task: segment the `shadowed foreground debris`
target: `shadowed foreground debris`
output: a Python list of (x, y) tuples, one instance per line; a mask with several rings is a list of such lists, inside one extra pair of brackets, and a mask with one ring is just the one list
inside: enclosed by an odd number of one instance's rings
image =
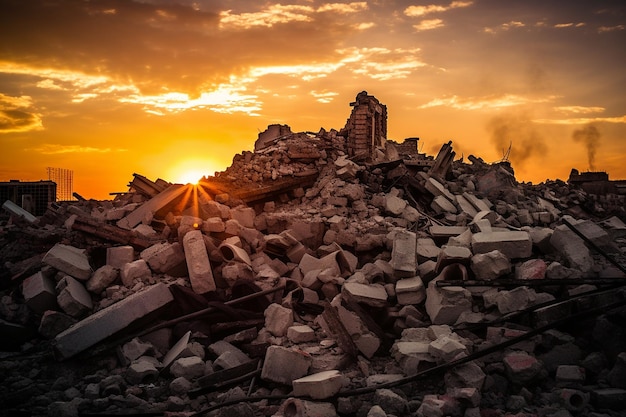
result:
[(128, 191), (111, 201), (84, 200), (51, 204), (41, 217), (31, 217), (13, 204), (4, 204), (9, 217), (0, 228), (1, 286), (1, 415), (46, 416), (147, 415), (156, 416), (521, 416), (623, 416), (626, 399), (626, 299), (624, 295), (626, 232), (623, 194), (590, 194), (574, 185), (557, 180), (536, 185), (517, 182), (508, 162), (489, 164), (474, 156), (455, 161), (452, 141), (443, 145), (436, 158), (418, 153), (416, 137), (397, 143), (386, 138), (387, 108), (364, 91), (358, 95), (344, 129), (294, 133), (287, 125), (272, 125), (260, 134), (253, 151), (236, 155), (228, 169), (195, 185), (171, 184), (134, 174)]

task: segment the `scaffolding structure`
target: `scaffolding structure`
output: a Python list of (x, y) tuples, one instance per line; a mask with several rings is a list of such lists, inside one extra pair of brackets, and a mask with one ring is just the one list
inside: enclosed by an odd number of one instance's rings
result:
[(48, 179), (56, 183), (57, 184), (56, 193), (56, 201), (69, 201), (73, 200), (73, 171), (68, 169), (60, 168), (47, 167)]

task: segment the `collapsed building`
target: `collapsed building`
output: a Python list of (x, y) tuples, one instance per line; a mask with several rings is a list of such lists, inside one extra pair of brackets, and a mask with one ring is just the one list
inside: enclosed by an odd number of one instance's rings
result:
[(626, 398), (625, 213), (572, 184), (556, 181), (535, 185), (518, 183), (509, 163), (488, 164), (475, 155), (456, 162), (452, 142), (444, 143), (436, 157), (419, 154), (417, 137), (398, 143), (387, 139), (385, 106), (367, 92), (360, 92), (344, 128), (295, 133), (286, 125), (271, 125), (259, 135), (253, 151), (237, 154), (229, 168), (194, 185), (173, 184), (134, 174), (127, 192), (110, 201), (85, 200), (49, 204), (47, 212), (33, 220), (16, 209), (1, 230), (1, 381), (0, 408), (10, 415), (78, 416), (85, 415), (354, 416), (621, 416)]

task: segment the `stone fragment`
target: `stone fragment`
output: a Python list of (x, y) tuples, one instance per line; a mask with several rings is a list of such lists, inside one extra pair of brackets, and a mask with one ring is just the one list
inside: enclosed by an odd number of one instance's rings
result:
[(455, 198), (453, 194), (445, 188), (446, 187), (434, 178), (430, 177), (425, 181), (424, 185), (426, 190), (430, 192), (433, 196), (437, 197), (438, 196), (442, 196), (451, 202), (455, 201)]
[(473, 388), (477, 390), (482, 390), (486, 378), (486, 374), (480, 366), (476, 362), (472, 361), (453, 368), (444, 374), (444, 379), (447, 389), (456, 388)]
[(585, 380), (585, 370), (583, 367), (575, 365), (561, 365), (557, 367), (555, 378), (556, 377), (557, 383), (566, 384), (582, 384)]
[(196, 356), (189, 357), (180, 358), (174, 361), (169, 369), (171, 374), (176, 377), (183, 377), (190, 380), (200, 377), (204, 375), (205, 367), (205, 362), (200, 358)]
[(125, 328), (136, 320), (145, 316), (172, 302), (173, 298), (166, 284), (159, 283), (142, 291), (135, 293), (116, 303), (93, 314), (56, 336), (54, 349), (59, 358), (64, 359), (70, 358), (104, 339)]
[(436, 261), (438, 257), (441, 250), (435, 243), (432, 239), (428, 238), (418, 238), (417, 241), (416, 252), (418, 265), (429, 260)]
[[(426, 293), (427, 295), (425, 305), (426, 310), (433, 324), (447, 324), (451, 325), (455, 323), (463, 311), (471, 311), (472, 306), (471, 295), (470, 291), (462, 287), (455, 286), (443, 287), (437, 287), (436, 282), (441, 278), (437, 278), (429, 282)], [(454, 264), (445, 268), (451, 268), (458, 264)]]
[(524, 280), (545, 279), (546, 273), (547, 265), (544, 260), (540, 259), (533, 259), (526, 261), (516, 267), (515, 272), (515, 277), (520, 280)]
[(503, 361), (507, 375), (514, 383), (521, 385), (527, 384), (537, 378), (544, 366), (534, 357), (525, 352), (516, 351), (508, 353), (504, 356)]
[(481, 280), (490, 281), (510, 273), (512, 269), (511, 263), (508, 257), (498, 250), (492, 250), (494, 251), (474, 255), (471, 259), (471, 269), (477, 280)]
[(45, 312), (47, 310), (53, 310), (57, 309), (57, 296), (54, 283), (51, 279), (47, 277), (40, 271), (25, 279), (22, 284), (22, 294), (27, 305), (34, 311), (40, 314)]
[(453, 360), (459, 353), (468, 353), (466, 346), (455, 338), (448, 336), (442, 336), (431, 342), (429, 346), (429, 353), (439, 361), (437, 362), (448, 362)]
[(483, 232), (477, 233), (472, 236), (472, 250), (475, 254), (480, 253), (486, 253), (494, 250), (498, 250), (508, 257), (509, 259), (526, 258), (530, 257), (532, 253), (532, 242), (528, 233), (524, 231), (505, 231), (488, 233)]
[[(95, 294), (99, 294), (116, 281), (120, 275), (120, 271), (117, 267), (107, 264), (97, 269), (93, 274), (88, 280), (85, 285), (87, 290)], [(122, 264), (125, 265), (126, 263)]]
[(138, 260), (125, 264), (120, 271), (121, 280), (125, 287), (129, 288), (133, 286), (136, 281), (143, 282), (141, 281), (148, 280), (153, 275), (147, 263), (144, 259), (138, 259)]
[(296, 396), (306, 396), (318, 400), (332, 397), (340, 391), (343, 385), (344, 376), (337, 370), (330, 370), (313, 374), (297, 379), (293, 381), (293, 394)]
[(126, 245), (128, 246), (121, 246), (111, 247), (107, 248), (106, 257), (106, 264), (114, 268), (120, 269), (125, 264), (134, 261), (134, 247)]
[(133, 361), (127, 370), (125, 376), (128, 383), (133, 385), (152, 382), (157, 379), (159, 373), (153, 363), (147, 360), (138, 359), (140, 360)]
[(192, 289), (195, 293), (200, 294), (211, 292), (216, 290), (216, 286), (210, 262), (202, 233), (200, 230), (192, 230), (185, 234), (183, 241), (183, 245), (188, 272)]
[(57, 285), (56, 289), (58, 293), (57, 299), (57, 303), (65, 313), (75, 318), (79, 318), (85, 315), (93, 309), (93, 304), (90, 295), (82, 284), (67, 274)]
[(393, 195), (389, 194), (385, 196), (385, 210), (391, 214), (398, 216), (402, 214), (407, 205), (407, 203), (405, 200)]
[(436, 196), (431, 203), (430, 207), (438, 214), (447, 213), (456, 214), (458, 211), (456, 207), (450, 200), (443, 196)]
[(282, 384), (291, 386), (293, 381), (306, 375), (311, 365), (312, 360), (310, 356), (302, 351), (293, 350), (280, 346), (270, 346), (267, 350), (266, 355), (261, 374), (262, 379)]
[(85, 281), (90, 277), (93, 271), (89, 263), (89, 260), (84, 250), (71, 246), (58, 243), (43, 256), (42, 262), (77, 279)]
[(48, 310), (43, 313), (38, 330), (39, 334), (48, 339), (51, 339), (77, 322), (77, 320), (67, 314), (57, 311)]
[(143, 342), (137, 338), (135, 338), (130, 341), (124, 344), (121, 349), (122, 355), (130, 362), (134, 361), (143, 356), (154, 350), (154, 348), (151, 344)]
[(232, 219), (237, 220), (241, 226), (249, 228), (254, 228), (255, 210), (251, 207), (240, 206), (230, 210), (230, 214)]
[(379, 284), (363, 284), (352, 282), (346, 282), (342, 288), (342, 292), (346, 293), (356, 301), (373, 307), (385, 307), (387, 304), (388, 295), (384, 287)]
[(403, 305), (407, 305), (418, 304), (424, 301), (426, 297), (426, 290), (422, 281), (418, 275), (414, 277), (401, 279), (396, 282), (395, 290), (398, 304)]
[(274, 303), (267, 307), (264, 313), (265, 319), (265, 328), (273, 335), (279, 337), (286, 336), (288, 330), (293, 324), (293, 313), (291, 309), (284, 307), (279, 304)]
[(416, 234), (405, 230), (396, 233), (393, 242), (393, 247), (390, 263), (397, 277), (409, 277), (414, 276), (417, 268), (416, 251)]
[(550, 239), (550, 243), (561, 256), (569, 267), (580, 270), (584, 274), (589, 273), (594, 266), (594, 262), (590, 252), (583, 240), (565, 225), (561, 225), (555, 229)]
[(398, 394), (393, 391), (389, 389), (377, 389), (374, 394), (374, 403), (378, 405), (388, 414), (396, 415), (398, 416), (407, 415), (408, 409), (409, 409), (407, 400)]
[(147, 262), (151, 270), (157, 273), (162, 273), (174, 276), (183, 276), (187, 274), (185, 256), (182, 245), (178, 242), (170, 243), (167, 242), (163, 243), (159, 243), (151, 246), (140, 253), (140, 258)]
[(296, 326), (290, 326), (287, 331), (287, 336), (290, 341), (294, 343), (303, 343), (312, 341), (316, 340), (316, 336), (314, 330), (310, 326), (306, 325), (298, 325)]

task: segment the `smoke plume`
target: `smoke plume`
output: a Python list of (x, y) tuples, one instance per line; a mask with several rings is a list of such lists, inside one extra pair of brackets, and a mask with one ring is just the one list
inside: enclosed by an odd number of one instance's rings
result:
[(509, 113), (494, 117), (487, 123), (487, 129), (491, 136), (491, 141), (495, 145), (498, 152), (501, 152), (503, 157), (507, 156), (507, 151), (511, 146), (509, 158), (515, 165), (520, 166), (524, 164), (529, 158), (536, 156), (542, 156), (548, 151), (543, 137), (535, 127), (532, 121), (528, 115), (524, 113)]
[(588, 124), (582, 128), (574, 131), (572, 137), (575, 142), (582, 142), (585, 146), (587, 150), (588, 162), (590, 171), (595, 171), (595, 158), (596, 154), (600, 141), (601, 136), (599, 131), (594, 124)]

